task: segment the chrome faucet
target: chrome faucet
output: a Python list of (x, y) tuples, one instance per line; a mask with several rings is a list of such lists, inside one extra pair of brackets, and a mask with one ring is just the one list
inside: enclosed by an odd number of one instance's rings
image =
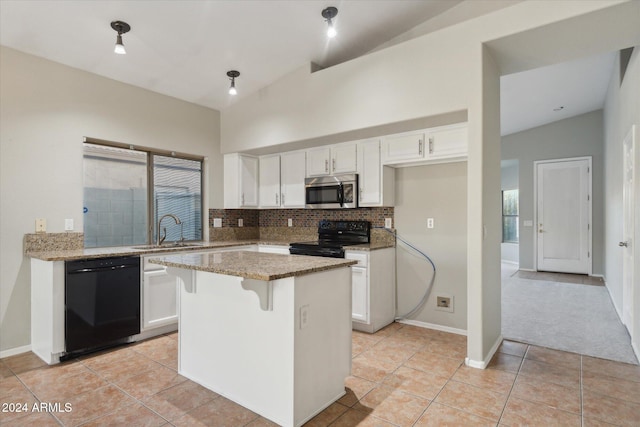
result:
[[(157, 229), (157, 246), (159, 246), (163, 243), (166, 238), (166, 227), (162, 229), (164, 232), (164, 234), (161, 238), (160, 231), (161, 223), (164, 218), (169, 217), (173, 218), (177, 226), (178, 225), (182, 225), (182, 223), (180, 219), (175, 215), (171, 214), (165, 214), (159, 219)], [(181, 240), (183, 239), (181, 235)]]

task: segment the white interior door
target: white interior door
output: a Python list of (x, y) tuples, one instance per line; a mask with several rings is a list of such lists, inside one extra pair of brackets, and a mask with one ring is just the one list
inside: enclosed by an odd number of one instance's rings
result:
[(623, 286), (622, 319), (623, 323), (627, 326), (629, 333), (633, 336), (634, 291), (634, 251), (633, 238), (634, 234), (635, 184), (634, 180), (635, 158), (635, 151), (637, 148), (635, 142), (635, 126), (631, 128), (623, 143), (624, 154), (623, 159), (623, 221), (622, 240), (619, 244), (623, 251), (622, 257), (623, 259)]
[(537, 269), (543, 271), (586, 274), (591, 274), (590, 242), (591, 184), (591, 158), (582, 158), (536, 162), (537, 230)]

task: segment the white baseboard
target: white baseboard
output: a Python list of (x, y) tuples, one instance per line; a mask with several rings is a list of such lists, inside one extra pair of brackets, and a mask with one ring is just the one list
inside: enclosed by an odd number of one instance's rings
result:
[(536, 269), (524, 268), (520, 267), (519, 269), (520, 271), (537, 272), (537, 270)]
[(491, 360), (498, 349), (503, 340), (502, 335), (499, 335), (496, 341), (483, 361), (478, 361), (467, 358), (466, 356), (465, 361), (465, 365), (473, 368), (482, 369), (486, 369)]
[(631, 345), (637, 359), (640, 361), (640, 350), (638, 347), (637, 342), (634, 342), (632, 341)]
[(501, 263), (509, 264), (512, 265), (519, 266), (519, 262), (515, 261), (508, 260), (502, 259), (501, 258)]
[(406, 324), (423, 328), (437, 330), (445, 332), (452, 333), (465, 336), (467, 335), (467, 331), (462, 329), (454, 328), (446, 326), (424, 322), (413, 320), (399, 320), (398, 323)]
[(618, 306), (615, 301), (615, 300), (611, 294), (610, 288), (607, 282), (606, 277), (603, 276), (604, 285), (607, 290), (609, 297), (609, 298), (613, 305), (615, 309), (619, 319), (622, 323), (622, 311)]
[(0, 358), (3, 358), (29, 352), (31, 351), (31, 345), (25, 345), (27, 346), (23, 346), (10, 349), (2, 351), (0, 351)]

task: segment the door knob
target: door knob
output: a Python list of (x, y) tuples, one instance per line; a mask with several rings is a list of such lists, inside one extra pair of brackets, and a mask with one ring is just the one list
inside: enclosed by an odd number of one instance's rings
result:
[(619, 246), (622, 247), (628, 247), (628, 242), (624, 241), (626, 242), (619, 242)]

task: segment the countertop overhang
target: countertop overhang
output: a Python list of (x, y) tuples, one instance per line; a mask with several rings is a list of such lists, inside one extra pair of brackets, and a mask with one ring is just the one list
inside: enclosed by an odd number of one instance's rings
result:
[(169, 255), (150, 259), (149, 262), (170, 267), (209, 272), (264, 281), (268, 281), (304, 275), (316, 272), (355, 265), (358, 261), (339, 258), (331, 258), (311, 256), (264, 253), (251, 251), (228, 251), (226, 252), (216, 252), (192, 254)]

